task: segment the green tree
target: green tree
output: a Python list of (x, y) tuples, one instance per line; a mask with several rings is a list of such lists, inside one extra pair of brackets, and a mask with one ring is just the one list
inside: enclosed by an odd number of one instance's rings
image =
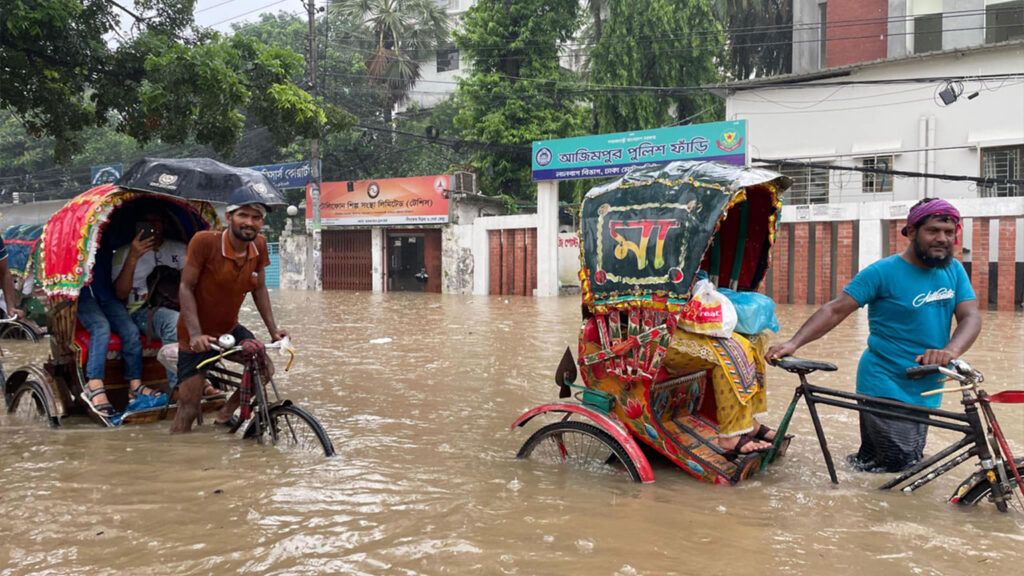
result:
[[(0, 107), (12, 110), (31, 135), (54, 137), (54, 156), (64, 163), (83, 148), (83, 131), (89, 127), (103, 127), (113, 122), (117, 130), (142, 143), (158, 140), (175, 143), (193, 139), (226, 155), (239, 140), (247, 117), (268, 128), (277, 143), (318, 133), (325, 125), (344, 130), (352, 120), (346, 113), (314, 101), (290, 80), (302, 67), (302, 59), (291, 51), (268, 47), (250, 38), (225, 38), (213, 32), (192, 29), (193, 0), (136, 0), (132, 11), (107, 0), (16, 0), (5, 4), (0, 25), (0, 66), (4, 71), (4, 86), (0, 93)], [(121, 37), (119, 17), (126, 14), (134, 20), (131, 36)]]
[(559, 66), (559, 43), (567, 42), (577, 30), (579, 21), (579, 0), (479, 0), (464, 16), (463, 31), (456, 35), (456, 44), (469, 61), (470, 75), (459, 81), (458, 96), (460, 108), (454, 122), (466, 139), (490, 144), (474, 148), (471, 162), (481, 170), (483, 191), (500, 193), (517, 199), (533, 198), (529, 145), (535, 140), (579, 135), (585, 123), (586, 111), (576, 101), (577, 79)]
[(421, 77), (421, 62), (433, 55), (435, 50), (449, 42), (450, 24), (447, 13), (433, 0), (334, 0), (329, 9), (341, 20), (335, 20), (342, 30), (337, 36), (342, 43), (348, 44), (363, 54), (369, 81), (378, 89), (381, 115), (385, 123), (390, 124), (394, 107), (406, 101), (412, 88)]
[[(591, 56), (590, 78), (594, 84), (624, 87), (596, 92), (594, 98), (598, 128), (602, 133), (655, 128), (679, 122), (697, 122), (715, 120), (721, 114), (721, 100), (707, 91), (686, 89), (720, 81), (718, 65), (723, 55), (724, 37), (720, 23), (715, 17), (709, 0), (682, 2), (671, 0), (608, 0), (609, 17), (603, 26), (602, 36)], [(631, 87), (662, 87), (666, 90), (644, 90)]]

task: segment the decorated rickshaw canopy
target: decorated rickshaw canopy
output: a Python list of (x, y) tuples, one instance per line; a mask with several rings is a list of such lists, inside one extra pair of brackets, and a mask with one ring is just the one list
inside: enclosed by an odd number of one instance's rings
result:
[(24, 279), (32, 272), (34, 264), (33, 260), (44, 226), (40, 224), (29, 225), (23, 224), (9, 227), (3, 234), (4, 241), (8, 252), (8, 266), (13, 276)]
[(116, 183), (119, 187), (140, 191), (170, 195), (191, 200), (227, 203), (234, 192), (247, 199), (246, 203), (260, 203), (270, 206), (286, 204), (283, 196), (264, 174), (255, 170), (230, 166), (208, 158), (176, 159), (144, 158), (129, 168)]
[[(76, 196), (55, 213), (45, 224), (40, 242), (39, 257), (42, 269), (40, 275), (44, 291), (50, 296), (77, 297), (82, 287), (91, 283), (97, 252), (101, 247), (112, 250), (130, 242), (135, 233), (132, 223), (121, 218), (117, 226), (109, 226), (112, 219), (118, 220), (118, 210), (142, 199), (159, 200), (159, 209), (173, 224), (174, 233), (186, 241), (198, 231), (220, 227), (220, 220), (211, 203), (170, 196), (165, 193), (157, 195), (128, 190), (112, 185), (101, 185)], [(120, 214), (132, 214), (129, 209)]]
[(703, 268), (719, 285), (741, 290), (756, 290), (770, 265), (770, 249), (775, 237), (776, 218), (781, 207), (780, 195), (790, 184), (789, 178), (767, 170), (710, 162), (677, 161), (669, 164), (635, 169), (616, 181), (589, 190), (581, 206), (580, 231), (582, 268), (580, 273), (584, 302), (593, 313), (638, 306), (675, 311), (688, 301), (696, 275)]

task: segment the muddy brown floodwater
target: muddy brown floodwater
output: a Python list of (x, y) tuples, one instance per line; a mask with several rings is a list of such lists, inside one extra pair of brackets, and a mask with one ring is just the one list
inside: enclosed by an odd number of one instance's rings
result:
[[(320, 294), (284, 291), (273, 294), (278, 322), (291, 329), (299, 353), (294, 368), (279, 379), (285, 395), (314, 413), (325, 425), (339, 454), (333, 459), (292, 455), (244, 441), (208, 427), (187, 437), (169, 437), (167, 423), (103, 430), (83, 418), (71, 418), (57, 431), (2, 414), (0, 426), (0, 574), (516, 574), (520, 575), (733, 574), (879, 575), (894, 574), (1009, 574), (1024, 564), (1024, 514), (1000, 514), (989, 504), (963, 510), (944, 501), (973, 465), (966, 464), (912, 495), (876, 491), (880, 479), (839, 465), (840, 485), (831, 486), (803, 406), (792, 423), (798, 436), (782, 463), (736, 488), (704, 485), (669, 464), (655, 464), (656, 483), (642, 486), (580, 471), (543, 468), (513, 457), (530, 430), (509, 431), (508, 426), (523, 410), (558, 397), (552, 374), (566, 345), (575, 348), (579, 316), (579, 297), (545, 299), (336, 292)], [(966, 358), (985, 373), (988, 391), (1024, 386), (1024, 314), (988, 312), (983, 335)], [(837, 362), (840, 372), (811, 380), (852, 391), (857, 360), (868, 332), (863, 310), (823, 340), (802, 350), (802, 356)], [(857, 415), (823, 406), (823, 420), (834, 454), (841, 457), (857, 448)], [(778, 421), (797, 381), (782, 371), (769, 372), (771, 424)], [(996, 407), (1014, 449), (1024, 454), (1024, 405)], [(4, 342), (6, 367), (44, 358), (49, 346)], [(779, 310), (785, 336), (813, 311), (811, 307), (785, 306)], [(929, 452), (954, 438), (932, 431)], [(245, 322), (264, 331), (253, 310), (247, 309)], [(945, 397), (944, 408), (957, 409), (956, 397)]]

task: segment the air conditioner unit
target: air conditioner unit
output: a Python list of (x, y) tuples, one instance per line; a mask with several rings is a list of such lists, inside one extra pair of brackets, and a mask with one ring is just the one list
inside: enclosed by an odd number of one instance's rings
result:
[(453, 176), (453, 189), (455, 193), (470, 194), (475, 194), (478, 192), (476, 182), (476, 177), (475, 173), (469, 172), (455, 172)]

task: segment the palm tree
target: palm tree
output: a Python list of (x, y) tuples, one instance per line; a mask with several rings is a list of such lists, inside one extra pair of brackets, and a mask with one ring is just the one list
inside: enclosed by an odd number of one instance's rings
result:
[(407, 100), (414, 85), (421, 77), (421, 62), (450, 41), (450, 23), (448, 15), (435, 0), (332, 0), (330, 7), (332, 17), (338, 17), (350, 25), (344, 27), (352, 34), (339, 38), (339, 42), (361, 52), (366, 64), (370, 84), (377, 86), (381, 94), (382, 115), (386, 123), (390, 125), (394, 107)]

